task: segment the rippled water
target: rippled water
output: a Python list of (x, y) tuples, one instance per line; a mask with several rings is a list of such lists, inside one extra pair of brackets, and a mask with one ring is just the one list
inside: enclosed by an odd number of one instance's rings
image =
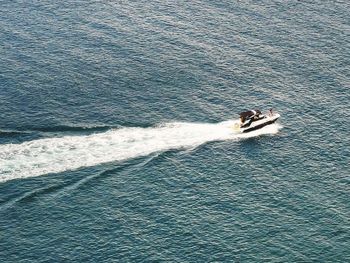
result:
[[(96, 1), (73, 1), (57, 2), (47, 1), (1, 1), (0, 6), (0, 111), (0, 262), (56, 262), (67, 261), (90, 262), (142, 262), (146, 261), (187, 262), (350, 262), (349, 226), (350, 154), (349, 126), (350, 50), (350, 4), (346, 1)], [(279, 123), (261, 131), (242, 136), (232, 133), (232, 125), (240, 111), (252, 108), (266, 110), (272, 107), (282, 115)]]

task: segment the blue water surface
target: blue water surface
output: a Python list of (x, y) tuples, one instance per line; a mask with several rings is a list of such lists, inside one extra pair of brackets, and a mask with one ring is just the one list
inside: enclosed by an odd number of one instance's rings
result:
[[(232, 1), (99, 1), (5, 0), (0, 2), (0, 146), (19, 149), (39, 139), (55, 140), (65, 136), (78, 137), (106, 133), (112, 130), (133, 127), (147, 130), (170, 122), (216, 123), (235, 118), (240, 111), (253, 108), (268, 109), (272, 107), (280, 113), (282, 129), (276, 134), (238, 140), (211, 141), (192, 148), (173, 149), (113, 162), (32, 177), (23, 178), (20, 172), (13, 179), (0, 182), (0, 262), (285, 262), (350, 262), (350, 165), (349, 112), (350, 92), (350, 3), (346, 1), (300, 1), (294, 0)], [(0, 161), (10, 157), (0, 152)]]

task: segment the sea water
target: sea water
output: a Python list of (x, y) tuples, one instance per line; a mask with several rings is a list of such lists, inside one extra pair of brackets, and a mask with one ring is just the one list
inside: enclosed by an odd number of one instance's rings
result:
[[(349, 152), (350, 50), (349, 3), (345, 1), (69, 1), (62, 2), (46, 1), (1, 1), (0, 23), (0, 262), (213, 262), (346, 262), (350, 260)], [(266, 112), (270, 107), (282, 115), (278, 123), (248, 134), (238, 134), (232, 129), (240, 111), (258, 109)]]

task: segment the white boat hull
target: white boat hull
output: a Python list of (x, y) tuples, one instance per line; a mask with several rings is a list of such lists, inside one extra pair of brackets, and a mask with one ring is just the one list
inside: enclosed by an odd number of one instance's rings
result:
[(276, 113), (272, 114), (274, 115), (268, 115), (263, 118), (260, 120), (254, 121), (247, 127), (242, 128), (240, 124), (235, 122), (234, 129), (237, 132), (245, 133), (260, 129), (268, 125), (270, 125), (277, 121), (277, 120), (280, 116), (280, 114)]

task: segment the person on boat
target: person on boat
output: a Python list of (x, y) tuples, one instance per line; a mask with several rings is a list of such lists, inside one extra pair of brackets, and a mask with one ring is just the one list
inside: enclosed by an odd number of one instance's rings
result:
[(269, 110), (269, 116), (273, 116), (273, 109), (271, 107)]
[(261, 112), (260, 110), (254, 110), (256, 111), (253, 110), (254, 113), (255, 111), (255, 113), (253, 117), (254, 120), (258, 120), (262, 117), (260, 117), (262, 113)]

